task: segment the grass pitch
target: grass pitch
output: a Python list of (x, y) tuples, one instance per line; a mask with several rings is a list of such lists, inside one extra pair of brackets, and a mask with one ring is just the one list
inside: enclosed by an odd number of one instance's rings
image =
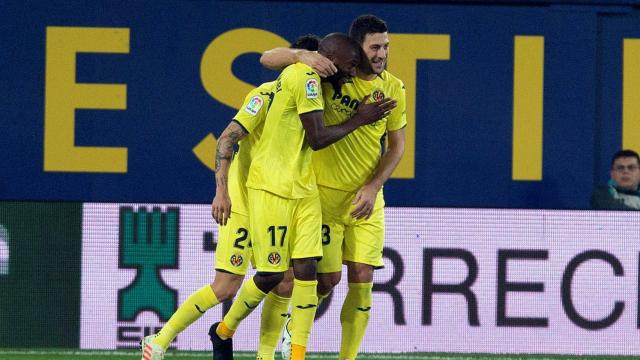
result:
[[(357, 360), (571, 360), (575, 359), (594, 360), (630, 360), (635, 358), (631, 356), (582, 356), (548, 355), (478, 354), (422, 353), (372, 353), (359, 355)], [(140, 352), (136, 350), (95, 351), (64, 349), (7, 349), (0, 348), (0, 360), (69, 360), (74, 359), (89, 360), (129, 360), (140, 359)], [(201, 352), (169, 351), (166, 356), (166, 360), (178, 359), (197, 360), (211, 360), (213, 355), (209, 352)], [(337, 353), (309, 353), (306, 358), (310, 360), (337, 360)], [(233, 360), (254, 360), (256, 355), (252, 353), (236, 353)]]

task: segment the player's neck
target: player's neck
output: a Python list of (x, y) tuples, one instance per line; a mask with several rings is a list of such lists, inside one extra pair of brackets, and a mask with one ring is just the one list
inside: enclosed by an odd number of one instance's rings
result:
[(377, 74), (373, 73), (369, 74), (358, 70), (357, 73), (357, 77), (363, 80), (370, 81), (374, 80), (377, 76)]

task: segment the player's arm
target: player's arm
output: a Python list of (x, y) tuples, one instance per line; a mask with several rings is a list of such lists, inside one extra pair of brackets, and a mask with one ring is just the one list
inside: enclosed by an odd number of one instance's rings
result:
[(316, 111), (300, 114), (300, 118), (304, 127), (306, 139), (310, 146), (314, 150), (318, 150), (328, 146), (338, 141), (359, 127), (365, 125), (372, 123), (386, 116), (398, 103), (394, 100), (389, 98), (373, 103), (367, 103), (368, 95), (360, 103), (354, 116), (353, 116), (343, 123), (331, 126), (325, 126), (323, 119), (324, 111)]
[(388, 132), (388, 146), (370, 180), (370, 181), (359, 189), (353, 201), (354, 209), (351, 214), (355, 219), (364, 218), (369, 218), (373, 211), (377, 194), (398, 165), (403, 155), (405, 146), (405, 133), (404, 128), (397, 130)]
[(272, 49), (263, 53), (260, 59), (260, 63), (267, 68), (273, 70), (280, 70), (289, 65), (299, 62), (306, 64), (316, 71), (321, 77), (327, 77), (336, 73), (337, 69), (332, 61), (317, 52), (303, 49), (281, 48)]
[(230, 122), (218, 139), (216, 151), (215, 164), (215, 170), (216, 190), (214, 198), (212, 202), (212, 215), (214, 219), (218, 224), (225, 225), (230, 215), (232, 205), (228, 190), (228, 177), (231, 161), (233, 156), (234, 146), (249, 133), (235, 120)]

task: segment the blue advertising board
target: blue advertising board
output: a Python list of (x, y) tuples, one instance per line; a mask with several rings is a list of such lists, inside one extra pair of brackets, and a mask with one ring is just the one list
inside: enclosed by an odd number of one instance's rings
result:
[(278, 76), (259, 64), (260, 53), (273, 47), (286, 46), (300, 34), (347, 31), (353, 17), (371, 12), (385, 19), (390, 27), (391, 49), (388, 69), (406, 82), (408, 106), (407, 148), (402, 163), (384, 187), (388, 206), (500, 207), (509, 208), (586, 208), (593, 185), (606, 181), (611, 154), (622, 147), (640, 150), (640, 63), (640, 18), (626, 2), (528, 3), (519, 6), (499, 3), (368, 4), (364, 3), (243, 1), (52, 1), (37, 3), (10, 1), (0, 4), (3, 52), (0, 58), (2, 113), (0, 196), (1, 200), (37, 200), (208, 203), (214, 194), (213, 162), (215, 141), (235, 113), (246, 93), (254, 86)]

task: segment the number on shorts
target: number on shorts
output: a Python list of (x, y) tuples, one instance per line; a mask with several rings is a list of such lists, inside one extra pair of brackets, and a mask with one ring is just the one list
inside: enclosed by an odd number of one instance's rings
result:
[[(276, 246), (276, 226), (271, 225), (273, 226), (269, 226), (268, 231), (270, 232), (271, 236), (271, 246)], [(287, 230), (287, 226), (278, 226), (277, 229), (281, 231), (280, 240), (280, 246), (284, 246), (284, 242)]]
[(325, 224), (322, 224), (322, 244), (325, 245), (329, 245), (330, 243), (330, 226)]
[(244, 242), (248, 237), (248, 230), (244, 228), (240, 228), (237, 230), (237, 234), (239, 235), (236, 239), (234, 243), (234, 247), (241, 249), (243, 249), (246, 247), (240, 243)]

